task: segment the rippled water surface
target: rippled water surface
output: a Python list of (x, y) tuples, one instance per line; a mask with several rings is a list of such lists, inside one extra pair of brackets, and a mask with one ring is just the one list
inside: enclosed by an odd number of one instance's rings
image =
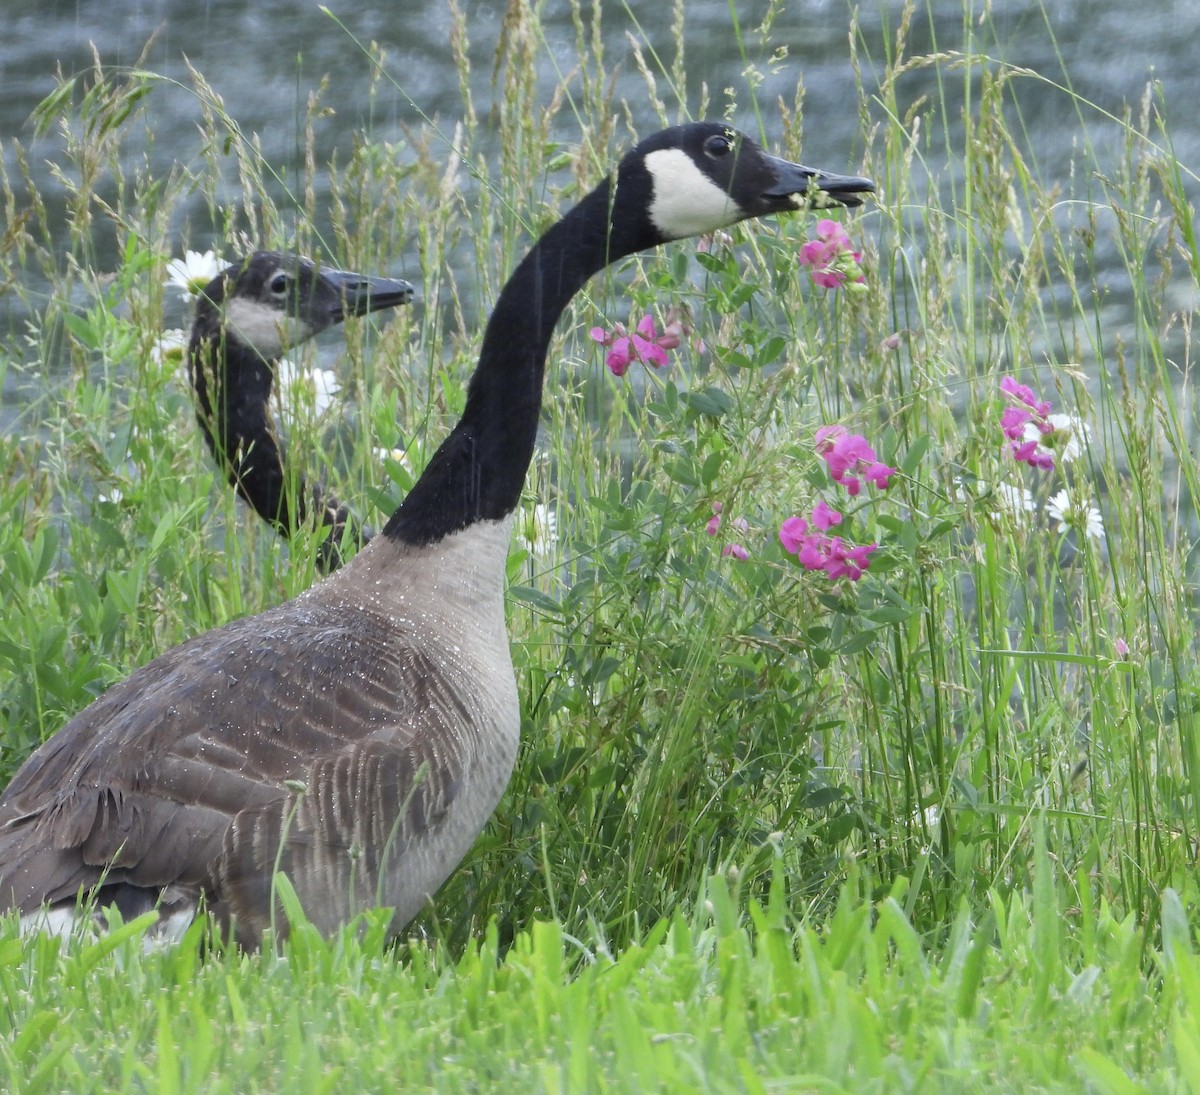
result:
[[(0, 136), (31, 139), (30, 113), (52, 88), (57, 67), (69, 75), (91, 66), (93, 46), (106, 65), (133, 65), (144, 55), (143, 66), (182, 84), (155, 88), (150, 111), (155, 134), (151, 161), (164, 169), (177, 160), (188, 163), (198, 156), (197, 103), (189, 88), (186, 59), (206, 76), (244, 131), (260, 134), (268, 160), (282, 168), (298, 165), (305, 100), (326, 74), (331, 80), (323, 100), (336, 111), (318, 129), (319, 154), (332, 153), (354, 127), (367, 123), (380, 139), (394, 138), (423, 114), (452, 122), (462, 109), (449, 43), (450, 9), (443, 3), (392, 4), (328, 3), (329, 14), (314, 3), (292, 0), (151, 0), (100, 5), (77, 0), (28, 0), (6, 4), (5, 33), (0, 39)], [(1065, 71), (1079, 94), (1114, 112), (1139, 99), (1151, 74), (1161, 80), (1178, 119), (1188, 119), (1200, 85), (1193, 45), (1200, 30), (1200, 5), (1190, 2), (1131, 5), (1108, 0), (1048, 0), (1048, 23), (1041, 3), (993, 0), (995, 41), (977, 41), (978, 48), (1063, 81)], [(766, 78), (758, 100), (768, 106), (781, 94), (788, 102), (801, 75), (806, 85), (806, 158), (838, 168), (853, 154), (857, 114), (849, 57), (850, 5), (832, 0), (785, 0), (771, 30), (771, 44), (788, 48), (789, 63)], [(689, 105), (696, 105), (704, 81), (719, 104), (721, 88), (733, 87), (747, 106), (745, 63), (726, 0), (688, 0), (685, 28)], [(618, 94), (627, 94), (638, 122), (652, 124), (642, 82), (633, 66), (627, 39), (631, 33), (669, 62), (674, 50), (670, 4), (623, 5), (604, 1), (606, 64), (619, 71)], [(1046, 167), (1077, 138), (1078, 120), (1059, 96), (1028, 94), (1022, 104), (1033, 143)], [(482, 116), (491, 98), (492, 56), (505, 5), (462, 0), (472, 44), (474, 95)], [(916, 15), (909, 52), (962, 49), (966, 32), (959, 3), (943, 0)], [(548, 96), (575, 59), (575, 33), (568, 4), (548, 4), (541, 23), (547, 42), (542, 73)], [(883, 57), (881, 28), (899, 24), (900, 0), (888, 0), (858, 8), (865, 56)], [(738, 2), (746, 58), (761, 65), (766, 56), (753, 32), (768, 5)], [(390, 78), (368, 102), (370, 63), (356, 40), (383, 46)], [(1196, 128), (1188, 123), (1174, 133), (1184, 159), (1197, 148)], [(929, 75), (915, 71), (903, 85), (913, 98), (931, 90)]]
[[(149, 97), (151, 171), (199, 161), (198, 101), (190, 89), (187, 60), (204, 74), (244, 132), (259, 134), (267, 161), (293, 179), (302, 167), (304, 103), (325, 75), (331, 80), (322, 100), (335, 112), (317, 124), (317, 161), (349, 148), (351, 131), (365, 125), (378, 140), (396, 140), (425, 114), (450, 128), (463, 109), (450, 47), (451, 12), (444, 3), (368, 4), (329, 0), (328, 10), (298, 0), (129, 0), (102, 5), (76, 0), (11, 0), (0, 45), (0, 132), (11, 169), (14, 137), (30, 148), (36, 165), (55, 153), (56, 136), (33, 137), (30, 112), (55, 87), (55, 72), (78, 73), (91, 66), (93, 47), (105, 65), (141, 65), (165, 77)], [(1193, 44), (1200, 29), (1200, 4), (1185, 2), (1133, 5), (1112, 0), (993, 0), (989, 39), (974, 41), (976, 49), (1037, 70), (1115, 114), (1141, 98), (1149, 78), (1162, 80), (1177, 152), (1185, 163), (1200, 164), (1200, 136), (1190, 118), (1200, 85)], [(777, 95), (790, 102), (801, 75), (806, 87), (804, 159), (832, 170), (853, 170), (858, 152), (858, 107), (850, 61), (851, 5), (833, 0), (783, 0), (772, 26), (771, 46), (787, 46), (788, 62), (767, 75), (758, 96), (768, 134)], [(768, 55), (753, 31), (768, 8), (761, 0), (736, 5), (743, 32), (739, 42), (727, 0), (688, 0), (686, 11), (687, 105), (694, 110), (705, 82), (718, 106), (727, 86), (747, 108), (744, 127), (755, 130), (744, 71), (748, 60), (763, 67)], [(625, 5), (604, 1), (605, 66), (619, 72), (617, 85), (643, 131), (655, 124), (627, 41), (631, 33), (669, 64), (675, 48), (669, 4)], [(1080, 135), (1080, 121), (1063, 96), (1027, 81), (1021, 89), (1021, 113), (1043, 178), (1049, 181)], [(473, 93), (478, 113), (485, 118), (492, 95), (492, 56), (506, 5), (502, 3), (461, 0), (471, 38)], [(908, 52), (961, 49), (969, 32), (958, 1), (932, 1), (916, 15)], [(542, 72), (547, 98), (577, 57), (569, 4), (550, 3), (543, 14)], [(899, 24), (900, 0), (885, 0), (858, 8), (864, 65), (883, 63), (883, 30)], [(370, 63), (360, 44), (375, 41), (386, 51), (388, 79), (369, 97)], [(900, 86), (909, 100), (937, 92), (930, 71), (913, 71)], [(1087, 134), (1104, 150), (1105, 127), (1090, 113)], [(53, 211), (59, 186), (44, 175), (38, 183)], [(560, 114), (561, 139), (572, 141), (572, 114)], [(190, 243), (204, 245), (203, 230), (180, 226)], [(1114, 124), (1112, 156), (1118, 155), (1119, 133)]]

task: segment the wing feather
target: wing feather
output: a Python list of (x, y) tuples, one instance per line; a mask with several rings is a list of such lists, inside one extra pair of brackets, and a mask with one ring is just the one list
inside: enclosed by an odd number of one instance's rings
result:
[[(205, 886), (232, 822), (241, 815), (266, 816), (291, 802), (291, 780), (322, 786), (337, 758), (360, 743), (419, 735), (429, 694), (430, 667), (389, 620), (360, 609), (351, 626), (340, 626), (299, 600), (233, 623), (169, 651), (113, 687), (36, 751), (0, 798), (0, 897), (28, 913), (46, 901), (69, 899), (102, 881), (147, 886)], [(332, 785), (323, 792), (336, 809), (323, 808), (315, 827), (332, 837), (353, 827), (347, 812), (358, 790)], [(344, 778), (367, 778), (353, 763)], [(444, 695), (434, 709), (447, 708)]]

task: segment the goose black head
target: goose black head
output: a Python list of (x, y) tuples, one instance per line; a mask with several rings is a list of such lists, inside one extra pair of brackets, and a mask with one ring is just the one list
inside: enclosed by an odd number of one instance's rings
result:
[(349, 316), (358, 316), (411, 301), (414, 288), (404, 280), (374, 277), (321, 267), (298, 255), (261, 250), (224, 270), (200, 293), (194, 330), (210, 338), (218, 334), (252, 348), (267, 361)]
[(622, 187), (642, 204), (648, 224), (643, 226), (662, 241), (701, 235), (752, 217), (833, 204), (852, 206), (861, 204), (860, 194), (874, 191), (874, 184), (867, 178), (840, 175), (796, 164), (768, 154), (752, 139), (723, 123), (698, 122), (669, 128), (646, 139), (627, 155), (618, 169), (616, 203), (622, 202)]

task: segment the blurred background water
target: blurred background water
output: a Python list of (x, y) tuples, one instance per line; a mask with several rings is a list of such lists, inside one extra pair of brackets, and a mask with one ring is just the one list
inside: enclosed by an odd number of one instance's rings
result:
[[(44, 166), (59, 146), (57, 133), (34, 136), (30, 113), (55, 86), (55, 72), (71, 75), (91, 69), (94, 49), (105, 66), (141, 65), (166, 79), (153, 89), (146, 110), (152, 137), (146, 148), (130, 143), (130, 155), (152, 173), (198, 162), (200, 107), (185, 64), (203, 72), (245, 134), (258, 134), (266, 160), (287, 180), (303, 175), (305, 107), (310, 93), (328, 76), (322, 102), (333, 111), (318, 120), (315, 136), (318, 165), (336, 154), (345, 162), (354, 130), (367, 127), (374, 140), (397, 141), (424, 116), (438, 120), (449, 134), (463, 109), (450, 43), (451, 15), (445, 3), (397, 5), (279, 0), (119, 0), (103, 5), (77, 0), (7, 0), (0, 46), (0, 127), (5, 165), (14, 178), (14, 138), (29, 150), (39, 191), (66, 238), (62, 187)], [(1200, 31), (1200, 4), (1188, 0), (1136, 6), (1114, 0), (993, 0), (985, 33), (956, 0), (927, 0), (914, 17), (908, 52), (975, 50), (1036, 70), (1118, 117), (1143, 97), (1149, 80), (1160, 80), (1169, 115), (1184, 120), (1171, 130), (1180, 160), (1200, 164), (1200, 139), (1190, 111), (1200, 92), (1193, 42)], [(903, 0), (883, 0), (854, 7), (842, 0), (737, 0), (738, 34), (728, 0), (687, 0), (685, 26), (687, 106), (694, 113), (706, 83), (716, 111), (724, 106), (723, 88), (731, 88), (744, 114), (734, 120), (754, 132), (753, 97), (761, 104), (768, 137), (777, 95), (790, 103), (801, 78), (806, 89), (804, 160), (834, 171), (853, 171), (861, 148), (849, 39), (856, 12), (868, 90), (885, 55), (883, 41), (900, 22)], [(606, 66), (617, 71), (616, 99), (628, 98), (634, 119), (643, 133), (655, 126), (642, 79), (633, 62), (629, 34), (670, 63), (675, 49), (672, 5), (601, 2)], [(1081, 136), (1080, 120), (1064, 94), (1028, 80), (1017, 90), (1020, 111), (1042, 182), (1052, 182)], [(486, 119), (493, 94), (493, 54), (506, 9), (499, 0), (461, 0), (471, 42), (472, 92), (479, 115)], [(540, 17), (546, 45), (540, 54), (547, 99), (576, 61), (576, 35), (568, 4), (545, 4)], [(1118, 158), (1122, 132), (1092, 111), (1086, 128), (1103, 170), (1106, 142)], [(954, 176), (954, 133), (931, 142), (926, 152), (931, 171)], [(900, 86), (906, 102), (937, 93), (933, 69), (906, 73)], [(371, 96), (371, 61), (354, 39), (383, 48), (388, 76)], [(180, 223), (178, 246), (207, 247), (204, 224)], [(753, 32), (770, 9), (775, 13), (767, 48)], [(19, 322), (10, 293), (0, 305), (5, 330)], [(563, 111), (557, 136), (572, 143), (571, 112)], [(756, 66), (763, 82), (752, 97), (746, 66)], [(769, 67), (770, 51), (784, 45), (787, 62)], [(98, 263), (117, 262), (100, 241)], [(1119, 284), (1112, 305), (1119, 320), (1122, 304)]]

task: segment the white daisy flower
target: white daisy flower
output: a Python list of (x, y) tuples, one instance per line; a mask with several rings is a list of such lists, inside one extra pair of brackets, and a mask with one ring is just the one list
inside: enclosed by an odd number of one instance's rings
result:
[(1053, 428), (1046, 433), (1034, 422), (1027, 422), (1024, 427), (1023, 442), (1037, 441), (1040, 453), (1049, 453), (1057, 462), (1070, 463), (1081, 455), (1085, 445), (1090, 439), (1090, 431), (1085, 420), (1072, 415), (1055, 413), (1047, 415), (1045, 421)]
[(200, 294), (211, 281), (229, 265), (217, 256), (214, 251), (197, 252), (186, 249), (183, 260), (171, 260), (167, 265), (167, 278), (164, 284), (177, 287), (185, 299), (190, 299)]
[(525, 511), (522, 523), (521, 532), (527, 548), (534, 557), (543, 562), (549, 561), (553, 556), (558, 543), (556, 512), (544, 503), (536, 503), (532, 508)]
[(991, 484), (984, 480), (976, 480), (969, 485), (960, 477), (956, 477), (953, 484), (959, 489), (953, 494), (956, 500), (965, 502), (971, 497), (983, 500), (991, 517), (998, 518), (1007, 516), (1024, 525), (1029, 523), (1029, 515), (1036, 511), (1037, 506), (1031, 491), (1027, 488), (1006, 483)]
[(376, 459), (382, 462), (389, 459), (394, 461), (411, 474), (413, 470), (412, 465), (406, 449), (400, 448), (387, 449), (382, 447), (375, 447), (373, 451)]
[(152, 361), (159, 366), (172, 366), (183, 372), (184, 355), (188, 342), (188, 334), (180, 328), (165, 329), (150, 348), (150, 356)]
[(999, 513), (1013, 517), (1020, 523), (1027, 524), (1029, 519), (1028, 515), (1032, 514), (1037, 507), (1031, 492), (1028, 488), (1004, 483), (997, 483), (994, 488), (993, 496), (998, 505)]
[(334, 372), (330, 370), (319, 368), (307, 370), (286, 357), (280, 359), (277, 366), (277, 374), (280, 394), (282, 399), (287, 402), (294, 398), (296, 392), (305, 391), (312, 400), (318, 417), (324, 414), (337, 402), (340, 385)]
[(311, 373), (314, 386), (317, 415), (322, 415), (334, 405), (340, 392), (340, 384), (335, 373), (331, 370), (317, 368)]
[(1057, 532), (1063, 533), (1072, 528), (1095, 540), (1100, 540), (1104, 534), (1103, 521), (1100, 512), (1086, 500), (1072, 500), (1066, 489), (1060, 491), (1049, 499), (1045, 506), (1046, 512), (1052, 521), (1058, 522)]
[(1064, 462), (1070, 462), (1076, 459), (1082, 454), (1084, 447), (1090, 440), (1090, 431), (1085, 420), (1072, 415), (1055, 413), (1047, 416), (1047, 420), (1053, 428), (1053, 433), (1044, 436), (1045, 442), (1053, 447), (1058, 457)]

